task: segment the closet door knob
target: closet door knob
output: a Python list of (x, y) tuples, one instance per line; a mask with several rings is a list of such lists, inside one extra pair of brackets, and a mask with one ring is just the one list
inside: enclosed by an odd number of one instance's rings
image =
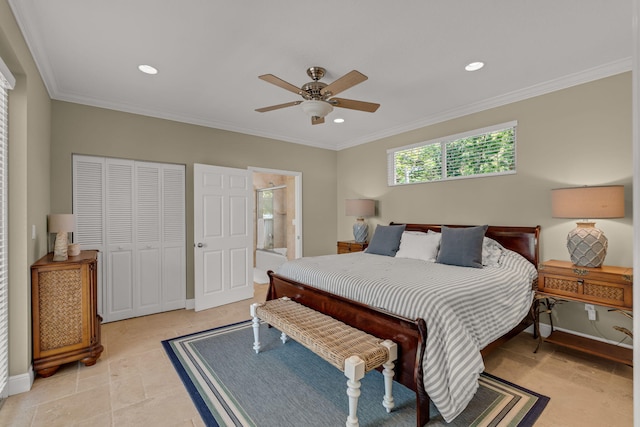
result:
[(205, 245), (202, 243), (197, 243), (196, 247), (197, 246), (199, 248), (203, 248)]

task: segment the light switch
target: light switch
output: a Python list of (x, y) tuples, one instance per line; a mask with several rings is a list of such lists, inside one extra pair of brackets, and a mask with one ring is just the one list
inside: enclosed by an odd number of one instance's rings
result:
[(36, 224), (32, 225), (32, 232), (31, 236), (32, 240), (35, 240), (36, 238), (36, 225), (34, 225)]

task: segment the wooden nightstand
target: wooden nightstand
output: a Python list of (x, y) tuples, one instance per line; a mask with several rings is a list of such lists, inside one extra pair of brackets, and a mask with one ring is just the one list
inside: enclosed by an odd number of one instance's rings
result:
[[(629, 349), (559, 331), (554, 331), (551, 319), (551, 310), (558, 300), (582, 302), (627, 311), (632, 311), (632, 297), (633, 269), (624, 267), (604, 266), (600, 268), (576, 267), (571, 262), (552, 260), (543, 262), (539, 266), (538, 289), (536, 293), (536, 303), (544, 304), (549, 311), (552, 332), (550, 336), (543, 340), (633, 366), (633, 351)], [(535, 308), (536, 333), (539, 331), (539, 307)]]
[(337, 253), (340, 254), (355, 252), (360, 252), (365, 250), (368, 246), (368, 242), (359, 243), (354, 240), (347, 241), (337, 241)]

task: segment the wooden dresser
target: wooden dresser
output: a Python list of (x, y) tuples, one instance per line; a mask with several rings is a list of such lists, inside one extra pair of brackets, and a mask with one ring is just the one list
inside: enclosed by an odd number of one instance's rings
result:
[(62, 364), (80, 360), (87, 366), (95, 364), (103, 350), (100, 334), (101, 318), (97, 313), (97, 251), (83, 251), (77, 256), (70, 256), (67, 261), (54, 262), (52, 252), (31, 265), (32, 300), (32, 325), (34, 370), (43, 377), (53, 375)]
[(364, 251), (368, 246), (368, 242), (361, 242), (359, 243), (354, 240), (347, 241), (337, 241), (337, 253), (340, 254)]

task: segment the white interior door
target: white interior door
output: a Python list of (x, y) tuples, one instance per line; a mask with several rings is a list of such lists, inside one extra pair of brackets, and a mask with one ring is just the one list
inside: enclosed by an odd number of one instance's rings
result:
[(197, 311), (253, 297), (252, 251), (253, 239), (253, 194), (252, 171), (199, 164), (194, 164), (194, 248), (195, 310)]

